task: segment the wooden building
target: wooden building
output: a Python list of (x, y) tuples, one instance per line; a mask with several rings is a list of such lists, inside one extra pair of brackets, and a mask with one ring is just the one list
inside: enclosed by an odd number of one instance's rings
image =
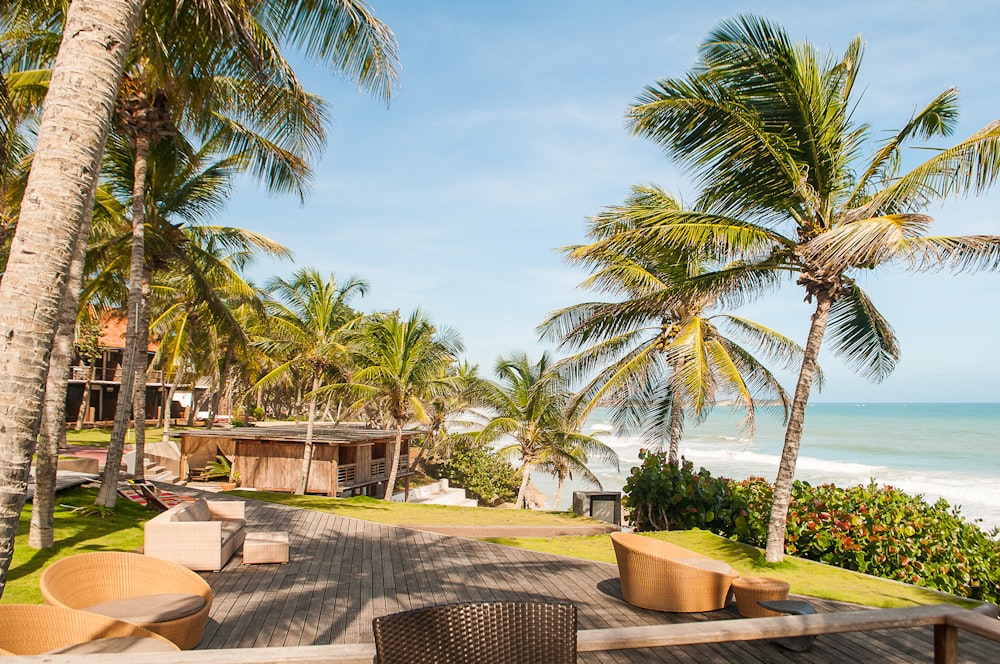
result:
[[(230, 460), (234, 472), (239, 474), (240, 484), (245, 487), (273, 491), (295, 491), (301, 477), (306, 425), (289, 424), (192, 431), (178, 431), (171, 436), (178, 442), (164, 449), (161, 443), (151, 450), (147, 446), (147, 454), (182, 478), (197, 476), (206, 464), (221, 454)], [(337, 426), (316, 424), (313, 433), (313, 453), (306, 493), (336, 496), (368, 495), (380, 497), (387, 480), (396, 436), (394, 431), (369, 429), (358, 426)], [(397, 477), (407, 491), (409, 487), (410, 441), (423, 433), (408, 429), (403, 434)]]
[[(114, 421), (121, 383), (127, 321), (125, 315), (119, 312), (106, 312), (100, 319), (100, 341), (104, 349), (100, 357), (96, 358), (92, 365), (86, 365), (78, 355), (74, 360), (68, 380), (65, 417), (68, 422), (76, 422), (82, 401), (87, 400), (83, 413), (83, 423), (109, 423)], [(155, 420), (162, 416), (177, 419), (185, 415), (184, 409), (174, 400), (166, 412), (162, 412), (171, 386), (165, 379), (164, 371), (151, 369), (147, 371), (146, 390), (146, 420)], [(147, 362), (151, 362), (159, 345), (156, 340), (151, 339), (147, 348)]]

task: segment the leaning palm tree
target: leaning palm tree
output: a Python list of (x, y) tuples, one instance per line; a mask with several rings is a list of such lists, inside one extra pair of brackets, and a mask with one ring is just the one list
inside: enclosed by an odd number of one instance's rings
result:
[(369, 284), (355, 275), (340, 283), (332, 273), (325, 281), (316, 270), (305, 268), (296, 272), (290, 280), (275, 278), (266, 286), (269, 297), (265, 303), (268, 315), (267, 327), (254, 342), (260, 350), (276, 360), (277, 365), (255, 383), (255, 388), (266, 388), (300, 372), (307, 380), (308, 415), (301, 475), (295, 492), (302, 496), (307, 490), (313, 448), (313, 437), (317, 400), (321, 395), (320, 389), (330, 382), (343, 383), (350, 366), (353, 332), (363, 318), (350, 306), (353, 299), (366, 293)]
[(588, 453), (597, 453), (607, 461), (617, 465), (617, 455), (597, 439), (580, 433), (584, 416), (563, 374), (555, 367), (549, 354), (544, 352), (537, 362), (532, 363), (525, 353), (499, 357), (494, 370), (500, 381), (476, 380), (470, 387), (470, 397), (474, 405), (483, 410), (480, 426), (468, 433), (483, 445), (501, 440), (513, 440), (501, 448), (502, 453), (520, 458), (521, 482), (515, 504), (517, 508), (523, 508), (533, 468), (540, 463), (553, 463), (556, 458), (570, 465), (577, 463), (572, 450), (581, 444)]
[(1000, 169), (1000, 121), (994, 122), (952, 147), (935, 150), (929, 159), (903, 172), (902, 147), (910, 141), (951, 135), (957, 124), (957, 90), (948, 88), (881, 141), (852, 117), (864, 44), (857, 37), (840, 59), (823, 55), (810, 43), (794, 43), (782, 28), (757, 17), (745, 16), (723, 21), (700, 46), (698, 63), (685, 77), (661, 80), (647, 88), (628, 112), (632, 131), (653, 140), (698, 178), (702, 193), (694, 210), (657, 213), (648, 226), (637, 233), (652, 245), (711, 249), (712, 254), (734, 260), (713, 274), (694, 277), (691, 285), (730, 282), (730, 301), (755, 295), (774, 283), (773, 274), (793, 275), (815, 305), (787, 427), (770, 516), (766, 558), (773, 563), (783, 558), (786, 517), (808, 399), (827, 326), (835, 352), (864, 377), (880, 381), (893, 370), (899, 355), (892, 329), (854, 279), (855, 274), (897, 264), (911, 270), (992, 270), (1000, 267), (1000, 239), (995, 236), (941, 237), (926, 234), (933, 219), (921, 213), (931, 204), (951, 196), (985, 192), (994, 182)]
[(434, 327), (420, 310), (416, 309), (404, 320), (397, 313), (372, 315), (361, 330), (354, 354), (355, 371), (348, 387), (358, 398), (353, 408), (361, 408), (366, 403), (376, 402), (386, 414), (397, 436), (390, 454), (388, 474), (382, 498), (391, 500), (400, 462), (403, 427), (414, 420), (428, 422), (428, 403), (438, 396), (453, 393), (463, 384), (464, 378), (448, 371), (463, 350), (462, 338), (452, 329)]
[[(744, 426), (747, 436), (753, 437), (756, 409), (760, 403), (777, 403), (787, 416), (788, 397), (771, 371), (733, 336), (741, 336), (762, 353), (788, 367), (801, 357), (801, 350), (793, 341), (758, 323), (730, 314), (714, 313), (719, 294), (706, 289), (698, 291), (685, 288), (686, 278), (706, 271), (712, 263), (694, 252), (651, 247), (643, 241), (627, 244), (649, 216), (681, 210), (679, 202), (660, 188), (637, 185), (624, 205), (611, 207), (590, 221), (589, 236), (595, 242), (563, 249), (569, 263), (589, 267), (593, 273), (582, 285), (614, 296), (614, 301), (581, 303), (552, 313), (540, 327), (541, 331), (560, 342), (561, 347), (583, 349), (560, 362), (570, 379), (590, 378), (578, 398), (585, 402), (585, 413), (601, 403), (612, 403), (615, 423), (624, 428), (641, 430), (647, 442), (656, 447), (666, 438), (669, 462), (678, 463), (679, 445), (686, 416), (702, 423), (720, 398), (732, 399), (745, 412)], [(620, 243), (617, 237), (624, 234), (627, 239)]]
[[(253, 12), (273, 35), (281, 35), (283, 41), (357, 79), (362, 86), (387, 99), (396, 77), (396, 40), (360, 0), (328, 0), (306, 3), (290, 0), (248, 4), (218, 3), (179, 3), (169, 0), (99, 0), (85, 3), (71, 3), (66, 15), (64, 38), (55, 61), (46, 104), (37, 135), (36, 152), (18, 219), (18, 227), (0, 290), (0, 329), (5, 330), (0, 377), (0, 512), (0, 593), (5, 583), (18, 517), (26, 495), (16, 487), (25, 486), (50, 353), (73, 247), (86, 239), (101, 159), (126, 58), (144, 9), (160, 9), (158, 15), (173, 21), (181, 14), (197, 17), (203, 25), (217, 29), (215, 40), (223, 42), (240, 30), (242, 15)], [(14, 16), (30, 16), (52, 4), (28, 0), (0, 4), (0, 23)]]

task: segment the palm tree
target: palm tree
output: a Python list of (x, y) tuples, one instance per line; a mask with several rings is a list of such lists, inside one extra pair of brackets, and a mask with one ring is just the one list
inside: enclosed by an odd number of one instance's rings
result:
[(571, 450), (580, 445), (588, 453), (598, 453), (607, 461), (617, 464), (617, 455), (597, 439), (580, 433), (585, 415), (576, 402), (564, 376), (554, 365), (549, 354), (544, 352), (535, 364), (522, 352), (498, 358), (495, 368), (499, 381), (477, 380), (470, 388), (473, 404), (485, 409), (482, 426), (476, 431), (469, 432), (481, 443), (492, 443), (508, 436), (514, 441), (500, 449), (501, 453), (517, 456), (521, 462), (521, 483), (515, 504), (517, 508), (523, 508), (532, 470), (539, 463), (553, 463), (556, 458), (572, 467), (577, 460)]
[[(0, 386), (0, 488), (0, 593), (10, 564), (13, 539), (25, 497), (17, 488), (25, 485), (33, 446), (33, 435), (40, 417), (41, 396), (73, 246), (86, 238), (100, 164), (127, 55), (146, 3), (141, 0), (97, 0), (85, 3), (71, 3), (66, 16), (64, 38), (55, 61), (46, 104), (37, 135), (36, 152), (18, 220), (18, 226), (0, 290), (0, 329), (4, 334)], [(290, 44), (354, 77), (364, 86), (387, 99), (396, 76), (396, 39), (359, 1), (338, 0), (310, 3), (280, 1), (254, 4), (263, 24)], [(219, 42), (236, 32), (243, 5), (185, 2), (182, 8), (201, 12), (201, 23), (217, 28)], [(0, 21), (9, 21), (12, 16), (32, 16), (43, 4), (33, 0), (20, 0), (0, 5)], [(149, 3), (163, 8), (159, 16), (174, 16), (179, 5), (169, 0), (153, 0)]]
[(351, 359), (351, 344), (354, 330), (362, 318), (351, 306), (353, 297), (366, 294), (368, 283), (355, 275), (340, 284), (332, 273), (326, 281), (316, 270), (305, 268), (296, 272), (290, 280), (275, 278), (267, 286), (269, 297), (265, 303), (268, 314), (268, 328), (256, 342), (260, 349), (278, 362), (277, 366), (258, 380), (254, 387), (267, 387), (301, 372), (307, 379), (308, 416), (301, 476), (295, 493), (301, 495), (307, 492), (317, 400), (322, 394), (319, 389), (329, 382), (344, 383)]
[(410, 467), (411, 472), (415, 471), (423, 460), (441, 458), (445, 442), (448, 438), (448, 427), (454, 417), (464, 412), (469, 407), (468, 388), (471, 380), (475, 379), (479, 365), (473, 365), (466, 361), (461, 361), (448, 371), (456, 378), (454, 383), (446, 386), (429, 400), (426, 410), (427, 418), (426, 426), (427, 432), (421, 443), (419, 453), (412, 461)]
[(649, 242), (668, 246), (711, 247), (713, 254), (738, 261), (692, 282), (728, 281), (745, 298), (774, 283), (774, 274), (798, 275), (797, 282), (815, 305), (787, 427), (770, 518), (766, 558), (773, 563), (783, 558), (786, 516), (808, 399), (827, 325), (835, 351), (867, 379), (882, 380), (895, 366), (899, 353), (892, 330), (851, 275), (900, 262), (910, 270), (970, 270), (1000, 268), (1000, 239), (994, 236), (940, 237), (926, 235), (933, 219), (921, 213), (932, 203), (952, 195), (983, 192), (993, 184), (1000, 169), (1000, 122), (994, 122), (953, 147), (936, 150), (929, 159), (902, 173), (902, 147), (914, 139), (951, 135), (957, 123), (957, 90), (947, 89), (906, 121), (902, 128), (880, 142), (852, 117), (863, 48), (860, 38), (853, 40), (840, 60), (825, 56), (809, 43), (793, 43), (783, 29), (757, 17), (744, 16), (722, 22), (701, 45), (698, 64), (683, 78), (665, 79), (647, 88), (628, 113), (633, 132), (652, 139), (696, 176), (703, 190), (695, 210), (663, 213), (652, 227), (641, 232)]
[(616, 296), (614, 302), (588, 302), (553, 312), (540, 328), (563, 346), (584, 349), (560, 362), (571, 378), (591, 377), (578, 398), (585, 402), (586, 413), (602, 402), (612, 402), (615, 422), (624, 428), (639, 428), (648, 442), (657, 447), (665, 436), (668, 443), (668, 462), (677, 463), (686, 410), (699, 423), (707, 417), (721, 395), (735, 400), (745, 411), (744, 429), (753, 437), (756, 406), (760, 400), (777, 401), (787, 416), (788, 397), (772, 373), (749, 350), (719, 329), (723, 325), (746, 338), (761, 352), (782, 362), (786, 368), (801, 357), (801, 350), (794, 342), (768, 328), (747, 319), (727, 314), (708, 314), (716, 306), (719, 294), (708, 290), (685, 290), (685, 278), (705, 272), (712, 263), (693, 252), (661, 249), (640, 242), (629, 244), (651, 216), (682, 210), (676, 199), (657, 187), (636, 186), (624, 205), (612, 207), (590, 221), (589, 236), (595, 242), (563, 249), (569, 263), (590, 267), (594, 273), (582, 284)]
[(372, 315), (362, 329), (354, 355), (355, 370), (349, 388), (358, 398), (354, 408), (360, 408), (365, 402), (377, 404), (383, 409), (396, 433), (396, 439), (391, 451), (389, 472), (382, 498), (391, 500), (400, 462), (403, 427), (413, 420), (427, 422), (428, 402), (441, 395), (452, 393), (462, 385), (464, 379), (448, 371), (464, 348), (458, 333), (448, 328), (436, 329), (417, 308), (405, 320), (397, 313)]

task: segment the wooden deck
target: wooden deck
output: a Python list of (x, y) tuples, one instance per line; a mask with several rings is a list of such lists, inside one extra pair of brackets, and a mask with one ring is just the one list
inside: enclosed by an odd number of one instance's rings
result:
[[(371, 620), (375, 616), (439, 603), (480, 600), (567, 600), (577, 605), (580, 630), (714, 620), (740, 619), (734, 608), (705, 614), (670, 614), (637, 609), (622, 601), (616, 566), (543, 554), (471, 540), (383, 525), (255, 501), (247, 501), (248, 527), (254, 530), (282, 530), (290, 533), (290, 563), (284, 564), (245, 565), (237, 554), (221, 572), (204, 574), (216, 594), (210, 619), (200, 649), (254, 648), (372, 642)], [(887, 664), (933, 661), (933, 630), (926, 628), (818, 636), (810, 652), (791, 652), (767, 641), (757, 641), (580, 654), (580, 662), (661, 662), (792, 663), (877, 662)], [(958, 662), (1000, 662), (1000, 644), (967, 634), (961, 635)], [(859, 607), (811, 599), (820, 612), (855, 610)]]

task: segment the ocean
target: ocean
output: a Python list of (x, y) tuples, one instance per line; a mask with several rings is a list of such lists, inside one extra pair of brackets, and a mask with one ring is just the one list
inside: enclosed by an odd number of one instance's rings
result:
[[(939, 496), (961, 509), (961, 514), (969, 520), (980, 520), (980, 526), (987, 530), (1000, 526), (1000, 404), (818, 404), (809, 404), (795, 477), (814, 484), (831, 483), (844, 486), (868, 483), (871, 479), (935, 501)], [(747, 439), (740, 430), (742, 412), (718, 406), (701, 426), (687, 425), (679, 448), (682, 456), (715, 475), (741, 479), (756, 475), (774, 481), (785, 432), (780, 417), (765, 410), (758, 412), (754, 439)], [(598, 408), (585, 426), (584, 433), (595, 433), (620, 455), (620, 470), (596, 462), (589, 465), (606, 491), (621, 490), (632, 466), (638, 465), (638, 452), (645, 445), (639, 436), (617, 435), (609, 431), (609, 412)], [(555, 491), (555, 480), (535, 471), (532, 480), (552, 501)], [(566, 510), (571, 504), (573, 490), (595, 490), (577, 481), (566, 485), (558, 507)]]

